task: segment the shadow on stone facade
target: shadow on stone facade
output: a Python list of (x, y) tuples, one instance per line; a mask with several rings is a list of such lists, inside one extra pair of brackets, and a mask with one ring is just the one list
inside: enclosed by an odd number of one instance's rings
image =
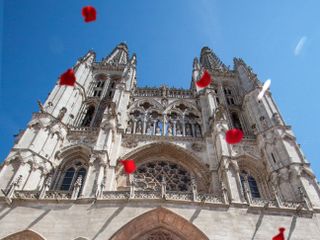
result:
[(97, 233), (92, 239), (93, 240), (95, 240), (108, 226), (115, 217), (119, 215), (119, 213), (123, 210), (125, 206), (122, 206), (120, 207), (116, 210), (114, 212), (106, 221), (105, 223), (100, 229)]

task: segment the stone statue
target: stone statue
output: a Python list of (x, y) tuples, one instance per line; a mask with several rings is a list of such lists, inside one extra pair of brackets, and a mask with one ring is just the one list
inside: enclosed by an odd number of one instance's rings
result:
[(37, 100), (37, 103), (39, 107), (41, 113), (45, 112), (44, 111), (44, 108), (41, 102), (39, 101), (41, 100)]
[(215, 120), (219, 121), (225, 119), (225, 111), (223, 106), (221, 105), (216, 109), (215, 114)]
[(201, 137), (201, 133), (200, 126), (198, 125), (196, 125), (196, 137)]
[(129, 121), (128, 124), (126, 131), (126, 134), (131, 134), (132, 132), (132, 121)]
[(68, 110), (64, 107), (62, 108), (61, 108), (57, 117), (58, 120), (62, 120), (64, 116), (67, 111)]
[(181, 136), (182, 135), (180, 123), (177, 123), (176, 128), (176, 135)]
[(172, 136), (173, 134), (173, 130), (171, 124), (172, 123), (168, 123), (168, 136)]
[(158, 123), (157, 124), (156, 131), (156, 135), (161, 135), (161, 130)]
[(192, 134), (191, 133), (191, 129), (189, 124), (186, 124), (186, 136), (191, 136)]
[(142, 132), (142, 123), (143, 122), (139, 121), (138, 122), (136, 130), (136, 134), (137, 133), (141, 134)]
[(274, 113), (273, 116), (273, 120), (276, 125), (280, 125), (281, 123), (281, 119), (278, 113)]
[(153, 126), (154, 125), (150, 124), (150, 122), (147, 123), (146, 134), (148, 135), (152, 135)]

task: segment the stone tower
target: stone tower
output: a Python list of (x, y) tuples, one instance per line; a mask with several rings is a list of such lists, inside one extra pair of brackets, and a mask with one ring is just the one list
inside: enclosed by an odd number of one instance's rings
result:
[[(320, 190), (315, 177), (296, 140), (290, 126), (285, 123), (269, 91), (258, 101), (257, 96), (262, 87), (261, 83), (250, 67), (241, 59), (234, 59), (234, 66), (231, 70), (206, 46), (201, 51), (200, 58), (194, 58), (190, 89), (169, 88), (164, 85), (158, 88), (137, 88), (135, 55), (130, 56), (127, 45), (121, 42), (109, 55), (100, 62), (96, 61), (94, 52), (90, 51), (75, 64), (74, 69), (77, 80), (75, 87), (60, 86), (58, 81), (45, 103), (39, 103), (40, 112), (34, 113), (25, 131), (19, 134), (11, 151), (0, 168), (0, 239), (59, 239), (162, 240), (217, 239), (221, 240), (236, 239), (270, 239), (277, 234), (279, 227), (285, 227), (288, 239), (319, 239), (320, 229)], [(232, 128), (242, 129), (245, 138), (238, 144), (232, 145), (225, 142), (225, 131)], [(214, 79), (209, 87), (200, 90), (195, 84), (205, 68)], [(135, 159), (138, 171), (129, 175), (124, 172), (120, 159)]]

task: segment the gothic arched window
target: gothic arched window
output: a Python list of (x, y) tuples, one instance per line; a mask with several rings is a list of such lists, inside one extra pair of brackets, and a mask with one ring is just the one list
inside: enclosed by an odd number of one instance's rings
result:
[(87, 171), (86, 167), (84, 165), (81, 161), (77, 160), (78, 161), (73, 161), (65, 166), (63, 170), (62, 171), (60, 182), (58, 189), (64, 191), (71, 191), (73, 188), (73, 186), (77, 179), (81, 176), (82, 180), (82, 183), (80, 191), (80, 193), (84, 182)]
[(233, 127), (238, 129), (242, 130), (242, 126), (240, 120), (238, 116), (238, 114), (233, 112), (231, 116), (232, 120)]
[(247, 187), (249, 189), (252, 198), (260, 198), (261, 196), (258, 187), (258, 185), (254, 177), (253, 177), (246, 172), (244, 171), (242, 171), (240, 175), (240, 177), (242, 188), (245, 193)]
[(69, 191), (67, 190), (69, 190), (73, 179), (75, 174), (75, 169), (72, 167), (70, 168), (66, 171), (64, 176), (63, 179), (60, 189), (61, 190)]
[(86, 112), (86, 114), (82, 121), (81, 127), (82, 125), (82, 127), (86, 127), (90, 126), (91, 122), (92, 121), (95, 110), (95, 107), (93, 106), (89, 106)]

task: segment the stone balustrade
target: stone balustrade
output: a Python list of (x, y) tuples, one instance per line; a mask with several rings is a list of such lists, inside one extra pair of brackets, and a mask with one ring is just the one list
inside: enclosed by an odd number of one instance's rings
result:
[[(167, 190), (163, 198), (160, 191), (135, 191), (133, 196), (130, 195), (130, 191), (104, 191), (101, 195), (97, 200), (109, 200), (113, 201), (122, 200), (157, 200), (174, 201), (186, 203), (198, 202), (199, 203), (225, 205), (222, 197), (212, 194), (204, 194), (198, 193), (196, 199), (193, 199), (193, 194), (190, 192), (184, 192), (168, 191)], [(295, 210), (298, 209), (307, 210), (305, 204), (298, 202), (294, 202), (282, 201), (278, 207), (275, 200), (269, 200), (265, 199), (253, 198), (250, 207), (278, 208)], [(53, 191), (51, 190), (46, 192), (44, 196), (41, 200), (68, 200), (72, 201), (72, 191)], [(40, 195), (40, 191), (28, 191), (16, 190), (12, 198), (18, 200), (38, 200)], [(77, 199), (86, 199), (81, 197)]]

